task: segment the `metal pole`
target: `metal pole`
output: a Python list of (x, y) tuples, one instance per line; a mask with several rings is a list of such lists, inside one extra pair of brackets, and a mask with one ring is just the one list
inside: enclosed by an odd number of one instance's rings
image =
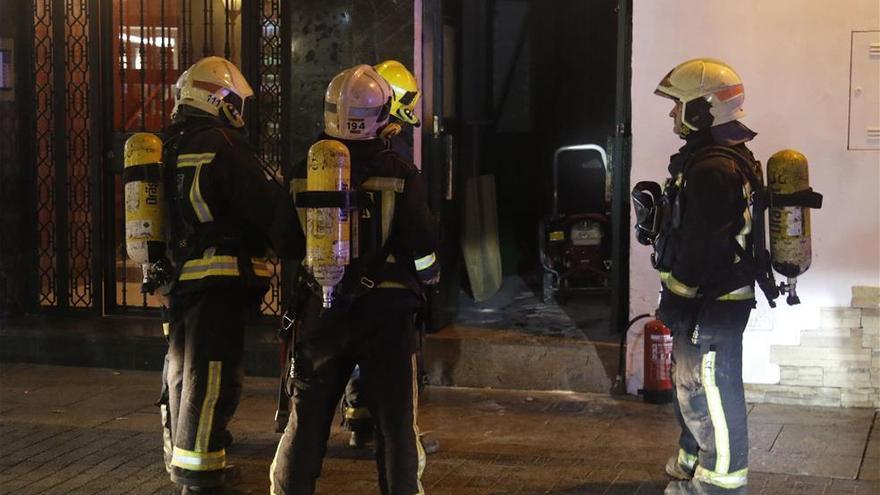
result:
[(630, 215), (629, 190), (631, 161), (631, 96), (632, 10), (633, 0), (619, 0), (617, 10), (618, 18), (617, 69), (617, 84), (615, 112), (615, 133), (612, 163), (612, 272), (611, 276), (612, 298), (611, 318), (610, 323), (612, 332), (624, 331), (629, 317), (629, 253)]
[(68, 198), (67, 139), (66, 84), (66, 43), (65, 30), (67, 2), (71, 0), (51, 2), (53, 42), (52, 71), (53, 84), (51, 97), (53, 101), (54, 115), (53, 140), (54, 155), (55, 245), (56, 277), (56, 294), (57, 308), (66, 310), (69, 306), (69, 257)]

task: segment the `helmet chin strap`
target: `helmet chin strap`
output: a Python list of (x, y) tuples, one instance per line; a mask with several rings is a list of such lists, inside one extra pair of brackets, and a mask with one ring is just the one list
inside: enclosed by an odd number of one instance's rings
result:
[(383, 127), (379, 133), (379, 137), (386, 140), (390, 139), (396, 136), (402, 132), (402, 127), (399, 123), (395, 122), (390, 122), (385, 126)]
[(243, 119), (239, 113), (234, 107), (231, 103), (225, 102), (221, 104), (221, 111), (228, 123), (232, 126), (236, 128), (240, 128), (244, 127), (244, 123)]

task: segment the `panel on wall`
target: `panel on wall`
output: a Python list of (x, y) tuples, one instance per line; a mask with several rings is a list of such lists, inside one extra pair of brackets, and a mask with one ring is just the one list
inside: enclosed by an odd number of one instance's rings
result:
[(849, 135), (848, 150), (880, 150), (880, 31), (861, 31), (852, 33), (850, 92)]

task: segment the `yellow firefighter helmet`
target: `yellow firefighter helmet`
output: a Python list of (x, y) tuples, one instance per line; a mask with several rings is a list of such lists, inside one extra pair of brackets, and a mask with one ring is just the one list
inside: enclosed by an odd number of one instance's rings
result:
[(394, 94), (391, 106), (391, 115), (405, 123), (418, 127), (420, 123), (415, 111), (420, 97), (420, 93), (416, 79), (413, 75), (402, 63), (395, 60), (387, 60), (375, 66), (375, 70), (390, 84)]

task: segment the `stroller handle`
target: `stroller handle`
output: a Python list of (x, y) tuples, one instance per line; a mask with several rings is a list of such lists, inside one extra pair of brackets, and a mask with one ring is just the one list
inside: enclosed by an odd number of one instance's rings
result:
[(560, 147), (554, 152), (553, 161), (553, 201), (552, 212), (553, 216), (558, 215), (558, 172), (559, 158), (562, 153), (572, 151), (578, 151), (591, 150), (596, 151), (600, 154), (606, 174), (608, 173), (608, 161), (607, 154), (604, 148), (595, 144), (581, 144), (579, 145), (572, 145)]

